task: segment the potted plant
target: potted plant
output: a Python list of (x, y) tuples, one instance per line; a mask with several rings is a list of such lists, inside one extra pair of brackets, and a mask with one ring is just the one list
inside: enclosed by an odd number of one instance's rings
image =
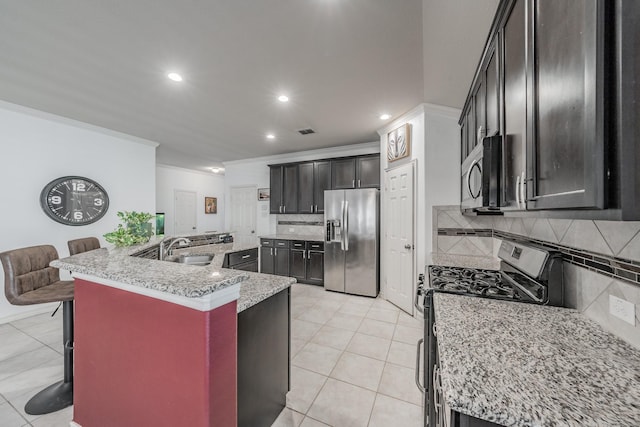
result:
[(106, 241), (114, 244), (119, 247), (130, 246), (136, 244), (147, 242), (152, 234), (152, 226), (149, 221), (155, 216), (149, 213), (132, 211), (117, 212), (117, 215), (120, 219), (122, 223), (118, 225), (117, 229), (104, 235)]

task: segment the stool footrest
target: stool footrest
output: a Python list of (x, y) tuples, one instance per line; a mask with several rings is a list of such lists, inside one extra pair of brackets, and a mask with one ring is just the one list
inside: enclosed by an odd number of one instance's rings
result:
[(25, 406), (25, 413), (32, 415), (39, 415), (46, 414), (60, 410), (72, 405), (73, 403), (73, 382), (68, 382), (60, 381), (45, 388), (30, 399)]

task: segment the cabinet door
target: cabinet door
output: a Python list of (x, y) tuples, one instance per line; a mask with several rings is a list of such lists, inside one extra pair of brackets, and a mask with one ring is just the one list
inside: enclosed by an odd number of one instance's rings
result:
[(295, 278), (299, 281), (305, 281), (306, 275), (305, 255), (306, 251), (304, 250), (290, 250), (289, 254), (290, 267), (289, 276)]
[(260, 247), (260, 272), (267, 274), (275, 274), (274, 253), (274, 248), (270, 247)]
[(288, 165), (283, 167), (282, 205), (283, 205), (282, 213), (297, 213), (298, 207), (298, 165)]
[(331, 160), (332, 187), (334, 189), (348, 189), (355, 188), (356, 170), (355, 158), (348, 158), (350, 159)]
[(499, 79), (499, 64), (497, 48), (500, 35), (497, 35), (494, 39), (485, 72), (486, 92), (486, 135), (491, 136), (500, 132), (499, 121), (499, 87), (498, 83)]
[(314, 164), (313, 162), (298, 164), (298, 213), (313, 213), (315, 208), (314, 195)]
[(314, 162), (314, 213), (324, 213), (324, 190), (331, 190), (331, 165), (330, 161), (321, 161), (317, 162)]
[(604, 154), (603, 85), (604, 51), (603, 47), (604, 1), (592, 0), (565, 0), (539, 1), (531, 2), (531, 15), (533, 21), (530, 26), (532, 81), (528, 98), (531, 103), (527, 153), (527, 209), (586, 208), (604, 208)]
[(275, 214), (280, 213), (282, 208), (282, 196), (283, 174), (283, 168), (280, 166), (270, 166), (270, 213)]
[(324, 253), (322, 252), (308, 251), (307, 265), (306, 278), (308, 282), (313, 283), (319, 284), (323, 284), (324, 278)]
[(289, 266), (290, 268), (289, 259), (289, 249), (278, 248), (274, 248), (275, 264), (275, 270), (274, 274), (284, 276), (289, 276)]
[(357, 164), (356, 172), (357, 170), (356, 188), (380, 188), (380, 158), (379, 154), (374, 156), (367, 156), (356, 158)]
[(502, 31), (503, 55), (504, 108), (503, 113), (503, 139), (502, 156), (503, 160), (502, 177), (502, 198), (501, 203), (502, 209), (523, 209), (517, 202), (518, 184), (526, 169), (527, 102), (526, 104), (527, 83), (526, 70), (526, 27), (525, 0), (517, 0), (505, 21)]
[(482, 77), (474, 90), (474, 115), (475, 131), (470, 146), (471, 151), (481, 142), (483, 137), (486, 136), (486, 106), (485, 102), (486, 90), (486, 83)]

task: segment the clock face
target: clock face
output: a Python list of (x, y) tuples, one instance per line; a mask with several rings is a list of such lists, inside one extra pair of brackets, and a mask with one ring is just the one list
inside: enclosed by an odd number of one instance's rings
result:
[(42, 191), (40, 197), (41, 206), (45, 213), (53, 220), (66, 225), (77, 226), (89, 224), (97, 221), (104, 216), (108, 209), (109, 201), (106, 191), (96, 182), (87, 178), (76, 176), (67, 176), (55, 180), (46, 185)]

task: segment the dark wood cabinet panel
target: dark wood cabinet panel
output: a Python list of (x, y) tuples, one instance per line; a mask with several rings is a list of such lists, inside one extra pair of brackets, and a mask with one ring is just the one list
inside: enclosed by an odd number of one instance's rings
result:
[(572, 208), (604, 208), (604, 137), (603, 70), (604, 60), (603, 37), (597, 33), (604, 30), (604, 3), (597, 0), (554, 0), (553, 2), (541, 1), (531, 2), (531, 14), (533, 21), (530, 26), (532, 77), (529, 95), (530, 108), (527, 161), (527, 209)]
[(258, 261), (259, 260), (255, 259), (254, 260), (247, 262), (239, 264), (232, 268), (239, 270), (254, 272), (258, 272)]
[(507, 16), (502, 32), (503, 48), (503, 67), (504, 97), (503, 136), (502, 159), (503, 163), (502, 172), (502, 196), (501, 205), (504, 210), (513, 209), (520, 209), (517, 199), (517, 185), (526, 172), (526, 148), (527, 114), (526, 91), (526, 29), (525, 0), (517, 0)]
[(273, 252), (274, 248), (273, 247), (261, 246), (260, 251), (260, 272), (266, 274), (275, 274), (275, 257)]
[(306, 163), (298, 164), (298, 213), (313, 213), (315, 205), (314, 195), (314, 168), (315, 170), (314, 162), (310, 162)]
[(335, 189), (348, 189), (355, 188), (356, 172), (356, 163), (354, 158), (349, 158), (345, 159), (331, 160), (332, 188)]
[(320, 161), (314, 162), (314, 183), (313, 187), (314, 197), (314, 213), (324, 213), (324, 190), (331, 190), (331, 162), (327, 160), (328, 161)]
[(307, 253), (306, 268), (306, 280), (310, 283), (316, 284), (320, 284), (320, 285), (324, 283), (324, 253), (322, 252), (313, 251), (309, 250)]
[(489, 60), (485, 71), (486, 95), (485, 99), (486, 109), (485, 113), (486, 133), (487, 136), (492, 136), (500, 133), (500, 106), (499, 87), (498, 83), (499, 77), (499, 64), (497, 48), (499, 37), (497, 37), (492, 46)]
[(358, 157), (356, 160), (356, 188), (380, 188), (380, 158), (379, 154), (374, 156), (368, 156)]
[(306, 250), (296, 250), (292, 249), (289, 253), (290, 261), (290, 277), (293, 277), (300, 281), (304, 282), (306, 278)]
[(276, 247), (274, 250), (274, 254), (275, 258), (274, 263), (275, 263), (274, 268), (274, 275), (289, 276), (290, 271), (289, 256), (289, 249), (285, 248), (280, 248)]
[(282, 208), (282, 198), (283, 176), (283, 168), (280, 166), (270, 166), (270, 213), (275, 214), (280, 213)]
[(243, 311), (238, 313), (237, 332), (238, 345), (237, 350), (237, 399), (238, 427), (251, 427), (272, 424), (286, 405), (286, 394), (289, 390), (290, 381), (289, 377), (290, 309), (290, 296), (288, 288)]
[(284, 175), (283, 184), (283, 209), (282, 213), (297, 213), (298, 209), (298, 165), (288, 165), (283, 167), (283, 177)]

